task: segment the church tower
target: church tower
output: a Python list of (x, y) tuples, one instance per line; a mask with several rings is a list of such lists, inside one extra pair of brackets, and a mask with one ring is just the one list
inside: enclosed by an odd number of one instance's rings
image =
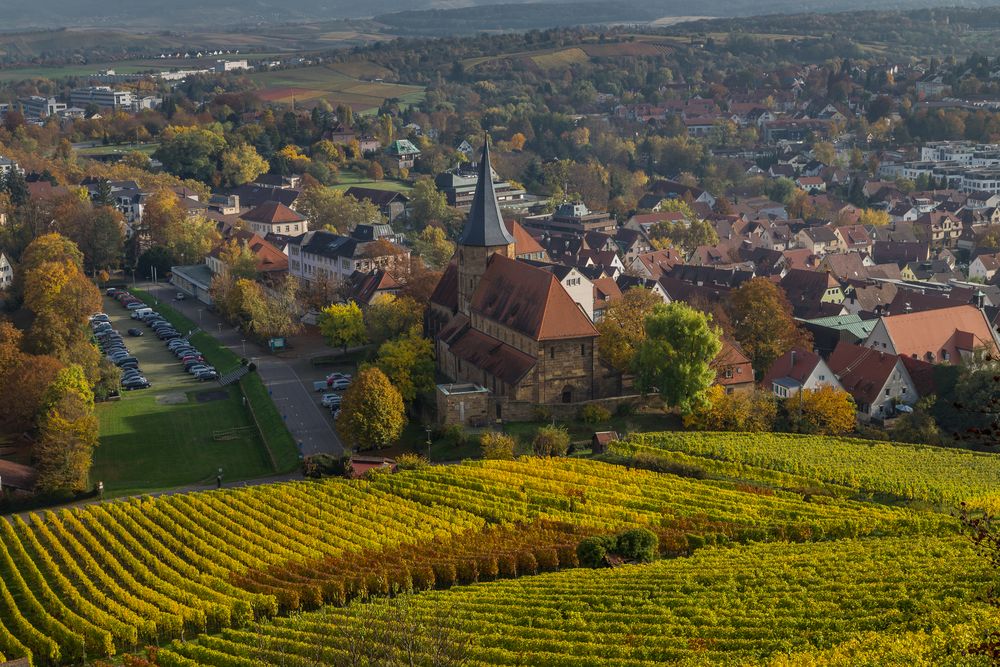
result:
[(494, 253), (500, 253), (510, 258), (515, 259), (515, 243), (503, 220), (494, 189), (487, 135), (484, 139), (482, 154), (478, 167), (478, 179), (471, 208), (461, 234), (457, 241), (458, 273), (458, 311), (468, 316), (472, 297), (487, 266), (488, 260)]

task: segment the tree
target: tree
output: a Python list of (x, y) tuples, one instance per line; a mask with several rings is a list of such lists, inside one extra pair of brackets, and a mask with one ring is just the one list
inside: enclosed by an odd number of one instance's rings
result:
[(178, 127), (170, 125), (162, 132), (160, 145), (154, 155), (164, 166), (167, 171), (181, 178), (188, 178), (202, 181), (207, 183), (211, 181), (216, 172), (219, 158), (227, 145), (221, 134), (195, 126)]
[(813, 146), (813, 154), (816, 160), (827, 166), (833, 165), (836, 160), (836, 151), (832, 143), (824, 141), (816, 142)]
[(565, 456), (568, 451), (570, 443), (570, 436), (568, 430), (564, 427), (551, 425), (538, 428), (532, 443), (533, 450), (537, 455), (550, 457), (559, 456)]
[(186, 218), (183, 223), (171, 229), (166, 245), (173, 255), (179, 257), (182, 263), (192, 262), (200, 263), (204, 258), (221, 239), (214, 222), (206, 218), (199, 216), (192, 218)]
[(383, 294), (375, 297), (364, 313), (364, 317), (368, 340), (375, 344), (380, 344), (411, 330), (414, 326), (418, 326), (423, 322), (424, 304), (418, 302), (412, 298), (405, 296), (398, 297), (391, 294)]
[(349, 232), (360, 224), (369, 224), (381, 221), (381, 215), (377, 207), (368, 199), (359, 200), (349, 195), (345, 195), (344, 191), (322, 186), (313, 186), (305, 189), (301, 198), (300, 213), (309, 220), (311, 229), (324, 229), (341, 233)]
[(406, 422), (402, 395), (381, 370), (375, 367), (367, 367), (360, 371), (348, 390), (343, 394), (341, 414), (337, 421), (338, 432), (348, 443), (361, 449), (381, 448), (389, 446), (398, 439)]
[(782, 289), (766, 278), (758, 277), (744, 283), (730, 294), (730, 314), (734, 335), (751, 361), (756, 374), (761, 374), (767, 371), (776, 359), (795, 346), (808, 347), (811, 341), (808, 334), (796, 325), (792, 312), (792, 307)]
[(626, 291), (621, 298), (610, 303), (603, 318), (595, 325), (600, 335), (598, 342), (599, 358), (616, 370), (622, 372), (628, 372), (631, 368), (634, 357), (639, 346), (645, 339), (645, 320), (656, 305), (662, 303), (661, 299), (649, 289), (635, 288)]
[(99, 207), (93, 211), (90, 221), (91, 225), (89, 232), (76, 241), (84, 256), (86, 270), (91, 273), (101, 269), (118, 267), (121, 261), (124, 241), (124, 221), (120, 212), (110, 207)]
[(271, 290), (266, 290), (257, 282), (246, 279), (239, 279), (236, 286), (241, 300), (240, 310), (243, 319), (248, 323), (250, 330), (262, 339), (291, 336), (301, 331), (302, 327), (297, 315), (296, 295), (298, 288), (298, 282), (294, 277), (288, 276)]
[(221, 175), (224, 184), (230, 186), (238, 186), (252, 181), (262, 174), (267, 172), (269, 165), (258, 153), (254, 147), (248, 144), (241, 144), (223, 152), (221, 158)]
[(435, 226), (425, 226), (413, 240), (413, 245), (417, 253), (423, 260), (426, 265), (435, 269), (441, 269), (449, 262), (455, 251), (455, 244), (448, 240), (443, 229)]
[(668, 406), (677, 408), (686, 415), (704, 402), (706, 392), (715, 379), (716, 372), (712, 365), (722, 346), (718, 329), (712, 325), (710, 317), (686, 304), (675, 301), (668, 305), (658, 304), (645, 320), (646, 339), (640, 344), (633, 362), (633, 370), (636, 374), (637, 384), (643, 392), (657, 390)]
[(409, 196), (411, 205), (411, 217), (417, 227), (422, 227), (433, 221), (443, 221), (452, 216), (445, 194), (438, 190), (433, 180), (429, 178), (422, 178), (416, 182)]
[(911, 443), (937, 445), (941, 444), (941, 434), (932, 412), (936, 399), (935, 395), (929, 395), (921, 398), (913, 407), (913, 411), (900, 416), (891, 432), (893, 440)]
[(483, 458), (489, 460), (511, 460), (515, 459), (516, 445), (514, 438), (504, 433), (493, 431), (486, 431), (481, 435), (480, 442)]
[(62, 367), (61, 363), (52, 356), (27, 354), (22, 351), (23, 333), (8, 322), (0, 322), (0, 396), (4, 396), (4, 408), (0, 413), (0, 432), (13, 434), (28, 431), (35, 427), (37, 417), (40, 411), (45, 393)]
[(797, 432), (820, 435), (840, 435), (852, 431), (856, 423), (856, 408), (853, 398), (847, 392), (828, 385), (815, 390), (803, 390), (786, 400), (784, 406), (791, 429)]
[(389, 379), (399, 391), (404, 401), (411, 402), (421, 393), (430, 392), (434, 389), (434, 353), (432, 341), (421, 336), (419, 326), (415, 326), (405, 335), (385, 342), (379, 347), (375, 364)]
[(257, 258), (247, 244), (234, 237), (225, 242), (219, 250), (219, 259), (230, 276), (235, 280), (243, 278), (254, 279), (257, 275)]
[(368, 341), (363, 314), (357, 303), (352, 301), (344, 304), (332, 304), (326, 307), (321, 311), (318, 322), (321, 333), (329, 345), (335, 347), (342, 347), (345, 353), (348, 347), (361, 345)]
[(382, 167), (378, 162), (373, 160), (371, 161), (366, 173), (369, 179), (376, 181), (381, 181), (384, 177), (384, 171)]
[(39, 426), (39, 437), (33, 449), (33, 458), (39, 474), (37, 485), (38, 490), (43, 492), (62, 491), (81, 491), (86, 488), (88, 475), (92, 461), (92, 453), (97, 444), (98, 425), (94, 412), (94, 398), (83, 370), (74, 364), (60, 370), (45, 394)]
[(875, 209), (863, 209), (859, 215), (858, 224), (864, 225), (881, 226), (889, 225), (890, 217), (887, 211)]
[(707, 401), (684, 419), (685, 427), (706, 431), (767, 432), (773, 429), (777, 411), (776, 399), (772, 393), (757, 389), (747, 392), (734, 392), (728, 395), (722, 386), (714, 385), (707, 391)]

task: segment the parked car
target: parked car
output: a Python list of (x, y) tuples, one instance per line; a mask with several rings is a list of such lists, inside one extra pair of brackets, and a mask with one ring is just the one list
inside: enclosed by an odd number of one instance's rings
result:
[(177, 292), (175, 297), (177, 301), (181, 301), (185, 300), (186, 296), (183, 292)]
[(143, 336), (143, 331), (137, 328), (132, 328), (127, 330), (127, 333), (131, 336), (135, 337), (139, 337)]
[(194, 365), (184, 367), (190, 374), (194, 375), (211, 370), (209, 367), (203, 364), (192, 364)]
[(348, 382), (352, 379), (352, 375), (339, 372), (333, 372), (326, 376), (326, 380), (331, 383), (338, 380), (347, 380)]
[(195, 375), (196, 379), (203, 382), (206, 381), (218, 380), (219, 374), (214, 370), (199, 372)]
[(325, 407), (329, 408), (334, 407), (338, 407), (341, 403), (342, 399), (340, 394), (331, 393), (327, 394), (324, 394), (320, 403)]
[(120, 367), (125, 364), (130, 364), (134, 362), (137, 368), (138, 364), (138, 360), (133, 356), (127, 355), (125, 356), (113, 361), (116, 365)]
[(350, 385), (350, 380), (344, 379), (339, 379), (328, 383), (330, 389), (336, 390), (340, 391), (348, 389)]
[(122, 383), (122, 388), (127, 391), (149, 388), (152, 385), (147, 380), (143, 379), (139, 379), (128, 383)]

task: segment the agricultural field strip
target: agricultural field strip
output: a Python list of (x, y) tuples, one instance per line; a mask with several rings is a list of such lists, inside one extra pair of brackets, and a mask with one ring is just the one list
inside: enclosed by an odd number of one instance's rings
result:
[[(407, 605), (419, 620), (442, 619), (468, 645), (472, 664), (594, 664), (595, 658), (627, 666), (690, 660), (699, 664), (763, 663), (772, 655), (828, 649), (869, 632), (892, 638), (932, 628), (943, 632), (987, 617), (987, 606), (978, 600), (978, 592), (991, 578), (987, 567), (961, 538), (914, 537), (865, 539), (803, 544), (767, 544), (700, 550), (693, 557), (599, 571), (579, 569), (405, 597)], [(166, 649), (162, 665), (182, 665), (188, 660), (211, 665), (248, 664), (258, 658), (294, 665), (298, 658), (321, 656), (331, 662), (344, 659), (344, 638), (382, 620), (359, 604), (273, 620), (254, 632), (226, 630), (221, 637), (202, 637), (197, 644), (176, 642)]]
[(869, 493), (881, 493), (953, 507), (963, 501), (993, 511), (1000, 509), (1000, 455), (966, 450), (840, 438), (814, 437), (783, 434), (685, 433), (664, 432), (635, 435), (622, 449), (634, 446), (679, 452), (689, 455), (778, 471), (842, 485)]

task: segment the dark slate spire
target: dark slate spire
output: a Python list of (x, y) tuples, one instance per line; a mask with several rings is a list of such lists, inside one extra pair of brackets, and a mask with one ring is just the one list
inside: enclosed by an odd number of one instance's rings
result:
[(461, 235), (458, 241), (458, 245), (488, 247), (513, 244), (514, 240), (504, 223), (496, 197), (492, 176), (487, 135), (484, 139), (484, 145), (478, 171), (478, 179), (473, 201)]

